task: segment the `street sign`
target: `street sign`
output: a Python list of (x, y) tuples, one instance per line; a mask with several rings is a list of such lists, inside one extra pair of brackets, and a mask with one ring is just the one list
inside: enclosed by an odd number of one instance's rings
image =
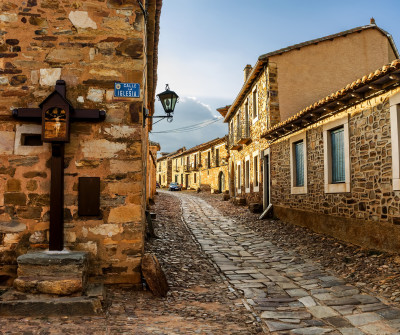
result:
[(129, 98), (139, 98), (140, 96), (140, 84), (136, 83), (115, 83), (114, 88), (114, 97)]

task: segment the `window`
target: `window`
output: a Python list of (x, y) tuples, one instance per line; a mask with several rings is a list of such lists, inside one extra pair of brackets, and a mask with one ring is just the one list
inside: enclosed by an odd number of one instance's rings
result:
[(324, 138), (324, 175), (325, 193), (337, 193), (350, 192), (350, 168), (349, 145), (348, 117), (347, 114), (345, 117), (338, 119), (326, 124), (323, 126), (324, 132), (323, 134)]
[(304, 145), (303, 141), (300, 141), (294, 144), (295, 154), (295, 185), (296, 187), (300, 187), (304, 186), (304, 156), (303, 145)]
[(217, 148), (215, 154), (215, 159), (216, 165), (218, 168), (219, 164), (219, 148)]
[(41, 134), (21, 134), (21, 145), (24, 146), (42, 146), (43, 144), (43, 143), (41, 139)]
[(392, 170), (393, 190), (400, 190), (400, 138), (399, 134), (400, 124), (400, 94), (397, 94), (389, 98), (390, 112), (390, 118), (391, 122), (390, 127), (391, 131), (392, 153)]
[(259, 157), (258, 152), (254, 152), (256, 153), (253, 153), (253, 190), (254, 192), (258, 192), (259, 190)]
[(194, 167), (197, 167), (197, 156), (195, 153), (194, 158)]
[(236, 117), (236, 124), (237, 128), (236, 141), (238, 141), (241, 137), (241, 133), (240, 116), (240, 109)]
[(175, 175), (175, 181), (177, 184), (178, 180), (178, 175)]
[(248, 104), (248, 100), (247, 98), (245, 105), (245, 121), (248, 122), (249, 118), (249, 111)]
[(257, 88), (256, 86), (252, 93), (253, 115), (253, 121), (256, 121), (258, 118), (258, 99)]
[(194, 183), (198, 182), (196, 181), (197, 179), (197, 175), (198, 174), (194, 173)]
[(211, 168), (211, 153), (212, 152), (208, 151), (207, 156), (207, 168)]
[(291, 194), (302, 194), (307, 193), (307, 157), (306, 136), (306, 132), (290, 137), (290, 160), (291, 182)]
[(247, 98), (246, 101), (244, 109), (245, 116), (243, 117), (245, 118), (243, 126), (244, 126), (243, 134), (245, 138), (248, 138), (250, 135), (250, 125), (249, 118), (250, 120), (249, 109), (249, 103)]
[(248, 155), (245, 160), (245, 169), (244, 173), (245, 179), (245, 192), (248, 193), (250, 192), (250, 158)]
[(340, 126), (340, 128), (330, 131), (331, 139), (331, 150), (332, 158), (331, 156), (332, 164), (332, 183), (341, 183), (345, 182), (345, 177), (344, 154), (344, 128)]

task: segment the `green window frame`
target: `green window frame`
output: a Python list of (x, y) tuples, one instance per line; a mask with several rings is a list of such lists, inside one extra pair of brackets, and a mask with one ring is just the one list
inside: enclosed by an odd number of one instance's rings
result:
[(302, 140), (292, 144), (294, 145), (295, 157), (295, 171), (296, 169), (295, 178), (296, 187), (300, 187), (304, 186), (304, 144), (303, 140)]
[(332, 183), (345, 183), (345, 163), (344, 140), (344, 127), (341, 127), (330, 131), (331, 143), (331, 169)]

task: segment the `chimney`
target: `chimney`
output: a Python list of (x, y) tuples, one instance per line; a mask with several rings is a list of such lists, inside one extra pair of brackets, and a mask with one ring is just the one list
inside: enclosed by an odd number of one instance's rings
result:
[(252, 70), (252, 66), (248, 64), (247, 64), (244, 69), (243, 72), (244, 70), (244, 82), (246, 82), (251, 71)]
[(372, 17), (370, 20), (370, 24), (373, 25), (371, 24), (376, 24), (375, 21), (376, 20)]

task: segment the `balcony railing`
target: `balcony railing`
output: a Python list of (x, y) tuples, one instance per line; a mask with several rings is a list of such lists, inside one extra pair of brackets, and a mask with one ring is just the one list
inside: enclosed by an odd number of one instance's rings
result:
[(246, 144), (251, 141), (250, 132), (250, 122), (246, 121), (240, 124), (238, 128), (238, 144)]
[(228, 143), (229, 144), (228, 147), (232, 150), (237, 150), (242, 148), (242, 145), (238, 143), (238, 136), (237, 138), (238, 132), (235, 133), (231, 133), (229, 134)]

